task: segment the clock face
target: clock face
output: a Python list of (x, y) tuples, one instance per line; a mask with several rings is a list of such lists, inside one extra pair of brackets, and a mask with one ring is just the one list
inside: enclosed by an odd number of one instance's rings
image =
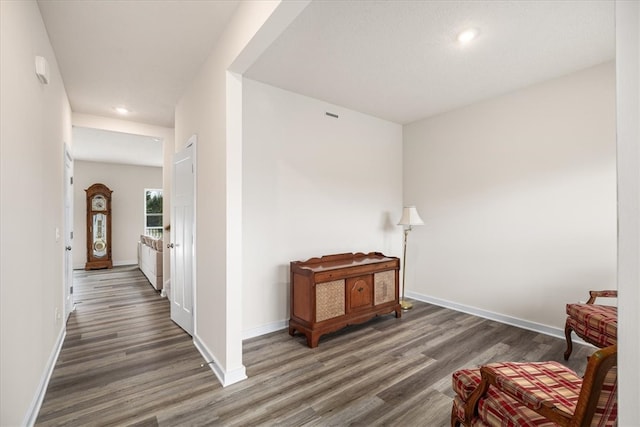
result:
[(106, 210), (106, 200), (103, 196), (99, 195), (96, 195), (92, 200), (92, 210), (97, 211), (102, 211)]

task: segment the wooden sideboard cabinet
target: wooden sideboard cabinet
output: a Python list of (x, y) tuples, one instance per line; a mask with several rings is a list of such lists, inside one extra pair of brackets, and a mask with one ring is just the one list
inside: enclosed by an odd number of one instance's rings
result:
[(289, 334), (293, 336), (296, 330), (306, 336), (308, 346), (312, 348), (317, 347), (320, 336), (338, 330), (348, 325), (364, 322), (378, 315), (395, 312), (397, 318), (401, 318), (401, 307), (399, 303), (399, 258), (389, 257), (377, 252), (367, 253), (350, 253), (324, 256), (303, 261), (290, 262), (291, 284), (291, 315), (289, 323)]

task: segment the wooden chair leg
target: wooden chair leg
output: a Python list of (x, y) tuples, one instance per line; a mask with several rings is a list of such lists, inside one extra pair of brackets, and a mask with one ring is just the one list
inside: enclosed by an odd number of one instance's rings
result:
[(457, 416), (455, 408), (455, 405), (452, 405), (451, 420), (451, 427), (458, 427), (461, 425), (460, 421)]
[(564, 360), (568, 360), (572, 352), (572, 343), (571, 336), (572, 328), (570, 327), (568, 321), (565, 325), (565, 335), (567, 344), (567, 348), (565, 352), (564, 353)]

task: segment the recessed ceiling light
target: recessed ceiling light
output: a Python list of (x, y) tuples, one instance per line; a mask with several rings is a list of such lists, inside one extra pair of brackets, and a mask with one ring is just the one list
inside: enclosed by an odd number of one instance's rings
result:
[(129, 113), (130, 112), (127, 108), (123, 107), (114, 107), (114, 110), (118, 113), (124, 115)]
[(471, 41), (477, 37), (478, 35), (478, 30), (474, 28), (470, 28), (460, 33), (457, 38), (458, 40), (461, 44), (465, 44)]

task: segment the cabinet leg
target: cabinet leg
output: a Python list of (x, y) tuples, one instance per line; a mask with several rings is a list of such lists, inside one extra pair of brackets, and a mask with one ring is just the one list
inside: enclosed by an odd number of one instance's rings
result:
[(295, 328), (291, 326), (289, 326), (288, 331), (290, 336), (294, 336), (295, 332)]
[(315, 348), (318, 346), (320, 335), (311, 333), (308, 335), (307, 336), (307, 343), (310, 348)]

